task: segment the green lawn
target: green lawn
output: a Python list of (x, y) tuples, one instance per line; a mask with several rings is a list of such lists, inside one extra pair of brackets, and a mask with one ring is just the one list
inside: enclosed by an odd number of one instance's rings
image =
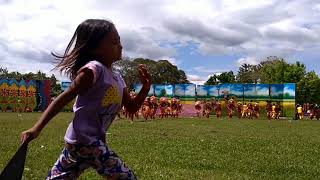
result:
[[(140, 179), (316, 179), (320, 177), (320, 121), (291, 121), (285, 120), (268, 122), (267, 120), (229, 120), (187, 118), (179, 119), (155, 120), (151, 122), (136, 121), (133, 125), (127, 120), (117, 120), (111, 127), (108, 138), (111, 147), (135, 172)], [(37, 140), (30, 144), (24, 175), (25, 179), (43, 179), (58, 157), (63, 147), (63, 136), (73, 113), (60, 113), (45, 129)], [(31, 113), (25, 114), (20, 118), (14, 113), (0, 113), (0, 120), (0, 153), (0, 172), (19, 146), (20, 132), (32, 126), (39, 116), (39, 113)], [(90, 170), (81, 175), (80, 179), (101, 179), (94, 171)]]

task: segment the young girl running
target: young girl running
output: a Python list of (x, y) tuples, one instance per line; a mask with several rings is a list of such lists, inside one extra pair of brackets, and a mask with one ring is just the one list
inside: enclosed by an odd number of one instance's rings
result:
[(63, 56), (53, 55), (61, 61), (56, 67), (70, 76), (72, 83), (71, 87), (58, 96), (49, 106), (34, 126), (29, 130), (22, 132), (21, 139), (22, 142), (29, 142), (37, 137), (48, 122), (69, 102), (76, 97), (76, 101), (73, 108), (74, 112), (74, 117), (67, 130), (65, 136), (65, 146), (60, 156), (49, 173), (47, 179), (77, 179), (83, 171), (90, 167), (94, 168), (99, 174), (108, 179), (136, 179), (134, 174), (122, 161), (115, 152), (110, 149), (106, 143), (106, 132), (114, 119), (117, 115), (123, 105), (131, 113), (135, 113), (140, 107), (149, 91), (151, 83), (149, 73), (143, 65), (139, 66), (140, 79), (143, 84), (142, 90), (134, 99), (130, 97), (122, 77), (112, 71), (112, 64), (121, 58), (122, 48), (119, 35), (113, 23), (105, 20), (95, 19), (88, 19), (79, 25), (67, 47)]

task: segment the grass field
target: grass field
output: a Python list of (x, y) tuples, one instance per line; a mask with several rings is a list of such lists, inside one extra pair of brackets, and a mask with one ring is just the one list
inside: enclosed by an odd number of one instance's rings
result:
[[(320, 121), (291, 121), (285, 120), (268, 122), (267, 120), (231, 120), (225, 119), (221, 120), (211, 119), (184, 118), (179, 119), (155, 120), (151, 122), (136, 121), (133, 125), (127, 120), (116, 120), (108, 133), (108, 140), (111, 147), (135, 172), (140, 179), (316, 179), (320, 177)], [(63, 147), (63, 137), (68, 124), (72, 117), (72, 113), (60, 113), (44, 130), (38, 139), (30, 144), (24, 175), (24, 179), (43, 179), (58, 157)], [(0, 172), (17, 149), (19, 144), (20, 132), (32, 126), (39, 116), (39, 113), (31, 113), (25, 114), (20, 118), (14, 113), (0, 113), (0, 120)], [(92, 170), (88, 170), (79, 179), (102, 179)]]

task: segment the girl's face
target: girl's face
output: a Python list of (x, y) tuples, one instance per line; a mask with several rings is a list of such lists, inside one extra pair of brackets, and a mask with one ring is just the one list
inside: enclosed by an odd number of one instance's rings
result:
[(96, 54), (103, 60), (103, 63), (109, 67), (110, 67), (112, 63), (116, 61), (121, 59), (122, 53), (122, 46), (120, 41), (120, 37), (115, 27), (113, 30), (106, 35), (101, 42), (101, 43), (96, 50)]

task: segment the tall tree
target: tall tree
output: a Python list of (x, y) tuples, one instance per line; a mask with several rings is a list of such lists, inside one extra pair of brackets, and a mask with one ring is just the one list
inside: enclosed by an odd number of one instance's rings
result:
[(190, 83), (189, 80), (188, 80), (186, 75), (184, 71), (183, 70), (179, 70), (179, 77), (178, 84)]
[(206, 85), (215, 85), (219, 84), (218, 75), (215, 74), (215, 75), (209, 77), (209, 79), (203, 84)]
[(50, 78), (52, 84), (51, 85), (51, 90), (52, 88), (51, 95), (53, 97), (54, 97), (60, 94), (61, 92), (62, 94), (62, 88), (60, 83), (58, 83), (58, 81), (53, 73)]
[(124, 80), (126, 84), (129, 89), (132, 89), (134, 84), (138, 82), (139, 78), (138, 69), (138, 64), (134, 62), (128, 58), (129, 59), (124, 59), (115, 63), (114, 62), (113, 69), (119, 73), (120, 73)]
[(264, 83), (296, 83), (300, 81), (305, 75), (306, 71), (306, 67), (303, 63), (297, 62), (295, 64), (291, 64), (287, 63), (284, 59), (278, 58), (279, 59), (274, 59), (271, 61), (269, 60), (261, 63), (261, 82)]
[(157, 84), (174, 84), (189, 83), (186, 76), (185, 72), (183, 70), (179, 70), (178, 67), (172, 64), (167, 60), (162, 60), (156, 61), (149, 59), (139, 58), (137, 58), (132, 60), (130, 59), (126, 59), (118, 62), (114, 64), (114, 69), (118, 71), (123, 77), (128, 87), (132, 88), (134, 84), (139, 83), (140, 83), (140, 81), (138, 73), (138, 65), (141, 64), (145, 64), (150, 72), (152, 83)]
[(243, 64), (242, 64), (238, 71), (237, 78), (237, 82), (242, 83), (258, 83), (260, 80), (260, 67), (259, 65)]
[(234, 76), (233, 71), (228, 71), (230, 72), (224, 72), (219, 75), (218, 78), (219, 83), (234, 83), (236, 82), (235, 78), (235, 74)]
[(286, 72), (284, 72), (284, 81), (287, 82), (296, 83), (302, 80), (303, 78), (306, 74), (306, 66), (298, 61), (294, 64), (290, 64)]
[(296, 98), (297, 102), (301, 104), (306, 102), (311, 103), (320, 103), (320, 79), (318, 75), (313, 71), (309, 72), (297, 83), (297, 94)]
[(8, 78), (8, 74), (9, 74), (8, 70), (5, 68), (0, 67), (0, 79), (3, 79)]

